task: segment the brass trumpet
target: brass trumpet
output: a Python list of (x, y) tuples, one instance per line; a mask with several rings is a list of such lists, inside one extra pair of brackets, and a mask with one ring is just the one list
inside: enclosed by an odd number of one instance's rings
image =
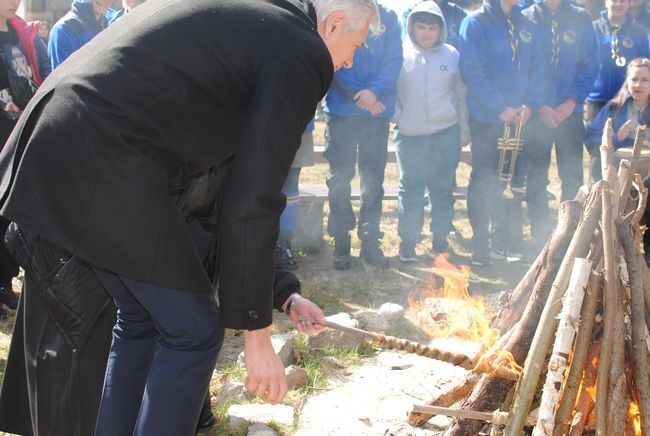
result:
[(515, 126), (514, 135), (512, 134), (511, 123), (508, 122), (504, 123), (504, 129), (503, 136), (498, 139), (497, 146), (500, 152), (497, 173), (500, 181), (507, 183), (503, 194), (505, 198), (514, 198), (511, 185), (515, 170), (518, 156), (523, 149), (523, 142), (521, 135), (523, 124), (524, 113), (522, 110), (519, 120)]

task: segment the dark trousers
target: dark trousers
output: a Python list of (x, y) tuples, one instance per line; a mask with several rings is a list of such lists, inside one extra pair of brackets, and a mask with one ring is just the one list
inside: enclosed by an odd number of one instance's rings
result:
[(472, 139), (472, 168), (468, 188), (467, 203), (469, 220), (473, 230), (472, 245), (475, 253), (486, 254), (491, 243), (501, 249), (517, 250), (521, 247), (512, 247), (512, 243), (520, 242), (518, 237), (511, 236), (511, 216), (515, 205), (513, 200), (506, 199), (503, 195), (504, 183), (499, 180), (497, 173), (499, 157), (499, 152), (497, 146), (498, 139), (503, 135), (503, 124), (493, 124), (479, 122), (470, 118), (470, 127)]
[(351, 203), (351, 182), (354, 177), (358, 150), (358, 161), (361, 184), (361, 206), (359, 216), (358, 236), (362, 239), (377, 239), (381, 236), (380, 227), (382, 208), (384, 175), (387, 158), (387, 146), (389, 127), (389, 120), (384, 118), (342, 117), (330, 115), (327, 123), (325, 157), (329, 163), (329, 170), (327, 175), (328, 195), (330, 214), (328, 222), (328, 233), (334, 237), (342, 237), (355, 227), (356, 221)]
[(548, 205), (547, 188), (549, 182), (548, 175), (552, 148), (555, 143), (557, 165), (562, 188), (561, 201), (573, 199), (583, 182), (583, 151), (584, 125), (581, 113), (574, 113), (554, 129), (546, 127), (536, 115), (527, 123), (524, 138), (524, 150), (522, 163), (526, 176), (526, 199), (531, 222), (531, 232), (534, 237), (545, 238), (553, 227), (552, 219)]
[(19, 271), (19, 267), (17, 262), (7, 249), (4, 242), (4, 235), (10, 223), (11, 222), (0, 216), (0, 234), (2, 237), (0, 240), (0, 286), (6, 286), (11, 287), (12, 278), (17, 276)]
[(398, 199), (398, 233), (401, 239), (408, 243), (415, 243), (420, 238), (423, 222), (423, 199), (425, 188), (428, 188), (431, 221), (430, 228), (433, 235), (433, 246), (437, 249), (443, 250), (447, 248), (446, 236), (452, 228), (452, 223), (454, 212), (453, 190), (455, 179), (455, 171), (460, 157), (459, 132), (458, 124), (431, 135), (407, 136), (397, 133), (396, 138), (396, 152), (400, 175)]
[(137, 281), (96, 268), (96, 273), (102, 284), (113, 298), (118, 309), (117, 322), (114, 329), (95, 436), (134, 435), (157, 435), (184, 436), (194, 435), (201, 408), (223, 339), (224, 331), (219, 324), (218, 306), (214, 296), (175, 290)]
[[(590, 160), (589, 164), (590, 178), (593, 182), (602, 179), (602, 175), (600, 153), (600, 149), (596, 148), (595, 150), (589, 150), (590, 154)], [(584, 122), (585, 126), (588, 126), (606, 104), (606, 102), (593, 102), (587, 101), (585, 105)]]

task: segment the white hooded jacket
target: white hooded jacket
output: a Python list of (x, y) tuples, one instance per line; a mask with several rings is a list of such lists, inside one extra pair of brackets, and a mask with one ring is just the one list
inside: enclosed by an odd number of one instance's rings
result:
[[(463, 142), (469, 140), (468, 113), (465, 103), (465, 95), (466, 91), (461, 79), (458, 64), (459, 54), (455, 48), (445, 43), (447, 34), (443, 13), (435, 1), (427, 0), (416, 5), (409, 15), (407, 21), (408, 38), (403, 42), (403, 63), (397, 85), (397, 99), (396, 112), (393, 118), (399, 132), (407, 136), (419, 136), (433, 134), (459, 123)], [(433, 14), (442, 19), (440, 42), (430, 49), (424, 49), (416, 44), (413, 35), (413, 15), (422, 12)]]

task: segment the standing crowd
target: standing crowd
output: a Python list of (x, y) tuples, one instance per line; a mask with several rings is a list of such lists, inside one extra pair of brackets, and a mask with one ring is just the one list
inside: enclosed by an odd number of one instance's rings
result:
[[(496, 259), (517, 263), (527, 254), (533, 257), (554, 229), (555, 215), (549, 207), (549, 168), (554, 147), (561, 187), (561, 201), (572, 199), (586, 180), (583, 171), (584, 144), (590, 156), (590, 181), (601, 178), (598, 147), (605, 118), (617, 115), (621, 121), (613, 124), (623, 141), (615, 141), (616, 147), (629, 146), (637, 125), (646, 123), (646, 107), (631, 105), (633, 95), (650, 93), (643, 79), (631, 79), (634, 72), (645, 67), (649, 52), (650, 13), (647, 2), (635, 0), (606, 0), (596, 19), (572, 0), (484, 0), (481, 7), (470, 12), (447, 0), (412, 1), (404, 13), (399, 15), (379, 4), (383, 33), (367, 40), (366, 46), (356, 52), (352, 67), (337, 72), (323, 103), (326, 120), (324, 156), (329, 163), (327, 181), (330, 210), (327, 230), (334, 241), (333, 267), (337, 269), (350, 269), (350, 233), (355, 227), (361, 243), (361, 258), (365, 264), (384, 269), (390, 264), (380, 247), (384, 172), (387, 160), (389, 121), (394, 123), (394, 142), (399, 171), (398, 213), (399, 259), (401, 263), (417, 262), (416, 246), (423, 240), (424, 198), (427, 194), (431, 239), (424, 254), (428, 259), (449, 251), (449, 235), (453, 233), (455, 175), (462, 147), (471, 143), (471, 172), (467, 195), (467, 209), (471, 229), (472, 265), (486, 266)], [(504, 193), (504, 180), (498, 175), (500, 152), (497, 146), (508, 126), (511, 138), (519, 125), (523, 150), (519, 154), (514, 174), (510, 174), (515, 199)], [(351, 204), (351, 181), (359, 165), (361, 206), (356, 219)], [(521, 217), (524, 200), (528, 210), (532, 238), (525, 242)]]
[[(413, 1), (402, 15), (370, 0), (124, 0), (123, 11), (109, 9), (110, 0), (73, 1), (71, 10), (53, 25), (49, 35), (15, 15), (21, 0), (0, 0), (0, 188), (0, 228), (6, 243), (0, 245), (0, 302), (18, 312), (0, 395), (0, 430), (24, 435), (191, 435), (215, 424), (206, 395), (226, 327), (243, 330), (247, 389), (265, 401), (278, 404), (287, 392), (284, 371), (270, 343), (272, 309), (287, 313), (298, 330), (310, 334), (324, 329), (324, 313), (301, 294), (291, 242), (296, 221), (300, 168), (313, 163), (313, 115), (321, 100), (326, 117), (327, 182), (330, 210), (327, 230), (334, 240), (333, 267), (342, 270), (351, 268), (351, 232), (356, 230), (364, 263), (384, 270), (390, 264), (380, 245), (383, 187), (391, 122), (399, 170), (398, 225), (400, 263), (417, 262), (427, 194), (432, 238), (425, 255), (432, 258), (450, 250), (448, 236), (453, 233), (455, 176), (462, 147), (471, 143), (472, 163), (467, 199), (472, 235), (472, 264), (483, 267), (495, 259), (519, 261), (525, 248), (521, 223), (513, 220), (521, 201), (504, 195), (504, 183), (498, 176), (499, 143), (506, 125), (521, 126), (524, 148), (511, 184), (526, 196), (534, 245), (546, 240), (554, 225), (547, 190), (551, 152), (555, 146), (563, 200), (573, 198), (583, 183), (583, 143), (591, 155), (591, 179), (599, 179), (598, 145), (605, 119), (613, 117), (616, 148), (629, 147), (637, 125), (650, 123), (649, 13), (645, 1), (607, 0), (598, 20), (569, 0), (543, 0), (524, 5), (518, 0), (487, 0), (472, 13), (447, 0)], [(357, 219), (351, 204), (351, 182), (358, 166), (361, 180), (361, 206)], [(26, 271), (20, 301), (10, 287), (20, 265)]]

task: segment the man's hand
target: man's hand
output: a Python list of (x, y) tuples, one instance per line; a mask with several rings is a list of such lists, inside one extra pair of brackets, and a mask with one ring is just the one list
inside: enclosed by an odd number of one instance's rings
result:
[(631, 126), (631, 120), (627, 120), (619, 129), (617, 133), (617, 137), (619, 142), (622, 141), (626, 139), (630, 136)]
[(373, 116), (377, 116), (378, 115), (385, 111), (385, 106), (381, 101), (377, 101), (367, 109)]
[(541, 120), (546, 126), (550, 128), (555, 128), (559, 126), (560, 121), (554, 109), (546, 105), (540, 108), (539, 112), (539, 116)]
[(275, 352), (271, 344), (269, 327), (257, 330), (246, 330), (243, 332), (244, 338), (244, 360), (247, 373), (245, 380), (245, 385), (248, 391), (265, 401), (274, 404), (281, 402), (287, 393), (287, 384), (283, 364)]
[(556, 117), (557, 115), (560, 124), (562, 122), (566, 119), (574, 112), (576, 104), (575, 100), (569, 99), (562, 103), (555, 108)]
[(363, 89), (355, 94), (353, 98), (356, 102), (356, 104), (359, 108), (363, 110), (370, 111), (371, 106), (377, 102), (377, 96), (371, 91), (367, 89)]
[(325, 328), (325, 318), (321, 309), (315, 304), (308, 299), (302, 297), (298, 297), (291, 308), (289, 318), (299, 332), (310, 335), (314, 335), (324, 330)]
[(507, 107), (499, 116), (499, 119), (505, 123), (518, 121), (518, 117), (519, 111), (511, 107)]

